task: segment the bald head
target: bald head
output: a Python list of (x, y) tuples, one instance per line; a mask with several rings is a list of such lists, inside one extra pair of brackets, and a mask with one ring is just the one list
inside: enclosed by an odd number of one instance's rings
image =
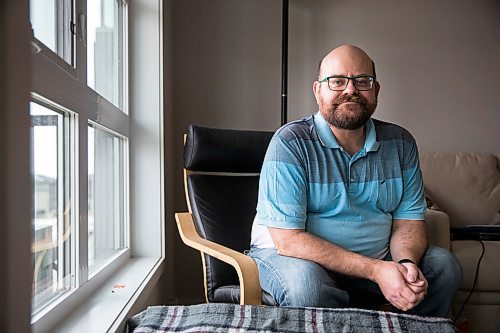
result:
[(351, 45), (342, 45), (333, 50), (323, 58), (319, 64), (318, 73), (318, 81), (329, 75), (344, 75), (348, 76), (357, 75), (371, 75), (376, 76), (375, 69), (375, 65), (371, 58), (360, 48), (352, 45)]

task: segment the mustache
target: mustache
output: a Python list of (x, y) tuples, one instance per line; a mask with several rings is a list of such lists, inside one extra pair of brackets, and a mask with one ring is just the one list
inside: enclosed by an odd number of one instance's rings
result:
[(366, 106), (368, 102), (367, 101), (363, 96), (357, 95), (342, 95), (340, 96), (334, 100), (333, 105), (334, 108), (337, 108), (340, 104), (348, 102), (352, 102), (360, 104), (364, 106)]

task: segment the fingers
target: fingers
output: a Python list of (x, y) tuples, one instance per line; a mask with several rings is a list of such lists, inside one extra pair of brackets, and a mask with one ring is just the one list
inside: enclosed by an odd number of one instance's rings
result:
[(399, 295), (392, 297), (388, 298), (389, 302), (397, 308), (403, 311), (407, 311), (413, 308), (417, 305), (424, 299), (426, 293), (424, 290), (420, 293), (414, 293), (411, 289), (407, 288)]
[(425, 297), (427, 293), (427, 281), (421, 272), (416, 265), (409, 263), (411, 264), (402, 264), (407, 269), (403, 274), (406, 283), (400, 290), (399, 297), (395, 297), (394, 300), (397, 305), (393, 304), (403, 311), (407, 311), (411, 309), (420, 303)]
[(414, 284), (408, 284), (408, 286), (414, 294), (417, 294), (424, 293), (424, 297), (426, 295), (427, 289), (427, 288), (423, 282), (422, 280), (422, 283), (418, 285)]
[(407, 271), (405, 275), (405, 279), (410, 283), (414, 283), (419, 280), (420, 273), (421, 275), (420, 271), (416, 265), (411, 263), (404, 263), (402, 264), (406, 269)]
[(426, 294), (427, 292), (428, 284), (426, 279), (422, 276), (414, 283), (408, 283), (408, 287), (415, 293), (419, 293), (423, 292)]
[[(379, 269), (376, 273), (376, 281), (387, 300), (394, 306), (402, 311), (406, 311), (413, 308), (423, 300), (427, 291), (427, 282), (418, 268), (418, 267), (412, 264), (401, 264), (385, 262), (379, 266)], [(412, 281), (407, 281), (412, 278)]]
[(411, 263), (405, 263), (401, 264), (406, 268), (406, 274), (404, 275), (407, 282), (409, 288), (416, 294), (424, 292), (424, 297), (427, 290), (427, 285), (428, 287), (427, 281), (422, 273), (417, 266)]
[(412, 308), (413, 306), (412, 304), (407, 298), (400, 294), (393, 297), (388, 298), (389, 301), (392, 305), (401, 310), (406, 311)]
[(406, 287), (402, 290), (401, 295), (407, 302), (409, 307), (411, 308), (418, 304), (424, 299), (426, 292), (425, 290), (421, 290), (420, 292), (414, 292), (410, 287)]
[[(397, 308), (401, 310), (406, 311), (414, 307), (418, 304), (425, 298), (426, 290), (419, 287), (411, 286), (403, 282), (403, 283), (393, 289), (391, 294), (385, 295), (388, 301)], [(413, 288), (417, 291), (416, 293)]]
[(400, 297), (396, 298), (397, 307), (402, 310), (406, 311), (411, 309), (423, 301), (427, 293), (427, 285), (426, 283), (422, 286), (417, 286), (409, 284), (401, 290)]

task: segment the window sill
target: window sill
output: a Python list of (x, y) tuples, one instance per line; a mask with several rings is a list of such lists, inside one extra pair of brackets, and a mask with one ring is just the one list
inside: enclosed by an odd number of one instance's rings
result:
[(126, 321), (130, 316), (141, 310), (144, 302), (157, 283), (164, 269), (163, 258), (135, 258), (127, 261), (125, 265), (108, 279), (82, 303), (59, 323), (42, 323), (49, 320), (43, 318), (32, 326), (33, 332), (43, 332), (47, 331), (56, 332), (124, 332)]

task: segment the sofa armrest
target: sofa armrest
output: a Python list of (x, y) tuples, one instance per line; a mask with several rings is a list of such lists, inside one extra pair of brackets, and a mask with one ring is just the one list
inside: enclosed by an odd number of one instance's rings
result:
[(425, 216), (426, 226), (428, 239), (428, 243), (431, 245), (439, 246), (444, 248), (450, 250), (451, 246), (450, 241), (450, 220), (449, 216), (445, 212), (438, 210), (432, 209), (428, 209), (428, 210)]

